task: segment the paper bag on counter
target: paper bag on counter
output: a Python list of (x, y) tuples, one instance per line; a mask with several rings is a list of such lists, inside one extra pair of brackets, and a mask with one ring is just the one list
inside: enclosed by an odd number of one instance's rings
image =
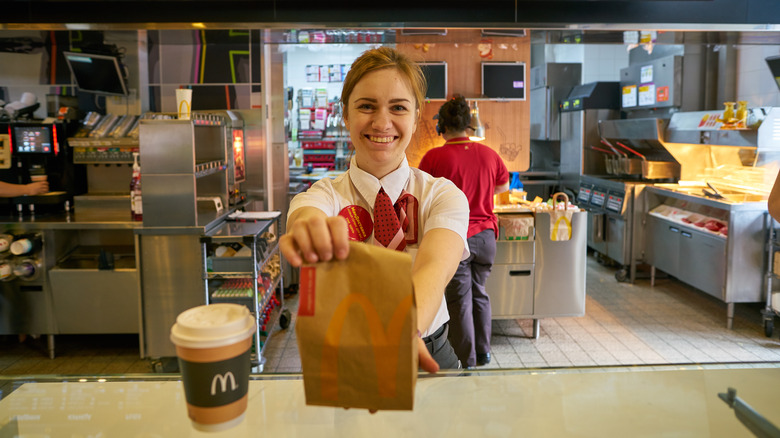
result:
[[(572, 229), (572, 225), (571, 223), (574, 210), (568, 208), (568, 197), (564, 192), (559, 192), (552, 195), (553, 207), (550, 211), (550, 226), (551, 232), (550, 241), (567, 241), (571, 239)], [(558, 201), (560, 197), (562, 201), (559, 205)]]
[(347, 260), (318, 263), (300, 268), (299, 306), (296, 331), (303, 372), (306, 403), (312, 405), (391, 410), (409, 410), (413, 409), (414, 393), (418, 368), (417, 313), (411, 278), (411, 257), (405, 253), (358, 242), (351, 242)]

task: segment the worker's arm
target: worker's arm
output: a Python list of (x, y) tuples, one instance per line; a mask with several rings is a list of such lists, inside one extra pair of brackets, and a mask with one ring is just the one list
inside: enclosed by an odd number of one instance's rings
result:
[(49, 190), (49, 185), (47, 181), (38, 181), (27, 184), (17, 184), (2, 182), (0, 182), (0, 197), (13, 197), (29, 195), (29, 196), (43, 194), (47, 193)]
[(504, 184), (499, 186), (496, 186), (494, 190), (494, 194), (497, 194), (502, 193), (508, 191), (510, 187), (510, 183), (508, 182)]
[(780, 221), (780, 172), (778, 175), (770, 193), (768, 200), (768, 210), (771, 216), (776, 220)]
[(436, 228), (426, 233), (419, 246), (412, 270), (412, 278), (418, 310), (418, 328), (423, 332), (429, 327), (435, 317), (443, 299), (445, 287), (451, 279), (456, 271), (464, 249), (464, 241), (456, 232), (443, 228)]

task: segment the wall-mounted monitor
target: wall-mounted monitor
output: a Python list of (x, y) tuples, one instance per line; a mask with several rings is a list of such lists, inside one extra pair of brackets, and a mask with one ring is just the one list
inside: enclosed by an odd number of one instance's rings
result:
[(437, 35), (442, 36), (447, 35), (447, 29), (441, 28), (405, 28), (401, 30), (401, 35), (407, 36), (426, 35)]
[(499, 28), (494, 29), (482, 29), (481, 33), (482, 37), (490, 37), (494, 36), (501, 37), (527, 37), (526, 29), (515, 29), (509, 28), (497, 29)]
[(93, 54), (74, 52), (63, 52), (68, 65), (76, 84), (80, 91), (101, 95), (126, 96), (128, 92), (121, 65), (117, 56)]
[(425, 96), (426, 99), (437, 100), (445, 100), (447, 96), (447, 62), (421, 62), (420, 65), (427, 82), (427, 90)]
[(54, 134), (52, 125), (23, 125), (13, 124), (11, 131), (12, 135), (11, 142), (13, 149), (13, 153), (23, 154), (36, 153), (46, 154), (54, 152)]
[(515, 62), (482, 62), (482, 93), (483, 97), (495, 99), (516, 100), (526, 100), (526, 84), (525, 63)]

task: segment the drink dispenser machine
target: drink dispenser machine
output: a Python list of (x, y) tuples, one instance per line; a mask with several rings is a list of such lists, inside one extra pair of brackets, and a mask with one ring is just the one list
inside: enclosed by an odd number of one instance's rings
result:
[(16, 211), (20, 213), (40, 211), (64, 211), (72, 200), (73, 195), (84, 192), (85, 186), (84, 170), (73, 164), (65, 139), (69, 125), (64, 123), (7, 123), (5, 129), (8, 134), (8, 145), (2, 149), (4, 157), (0, 166), (0, 180), (14, 184), (26, 184), (43, 178), (49, 182), (49, 193), (42, 195), (0, 199), (1, 210), (6, 213)]

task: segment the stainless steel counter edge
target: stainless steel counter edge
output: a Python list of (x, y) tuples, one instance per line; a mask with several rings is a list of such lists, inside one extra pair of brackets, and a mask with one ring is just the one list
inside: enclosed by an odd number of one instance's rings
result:
[(15, 219), (11, 217), (6, 217), (0, 218), (0, 225), (20, 229), (99, 229), (103, 230), (118, 229), (139, 229), (143, 227), (143, 223), (135, 221), (76, 221), (63, 215), (48, 216), (37, 218), (29, 218)]
[(663, 188), (654, 186), (647, 186), (645, 190), (659, 195), (682, 200), (723, 210), (734, 211), (767, 211), (767, 201), (733, 203), (731, 202), (724, 202), (713, 199), (700, 196), (677, 192), (672, 189)]

